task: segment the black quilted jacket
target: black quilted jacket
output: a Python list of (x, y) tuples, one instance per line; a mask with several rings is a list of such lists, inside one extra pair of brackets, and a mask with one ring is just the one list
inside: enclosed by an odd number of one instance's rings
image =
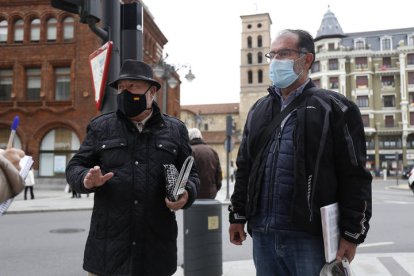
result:
[[(177, 269), (177, 226), (175, 214), (165, 206), (165, 186), (163, 164), (175, 164), (178, 170), (187, 156), (191, 155), (187, 130), (184, 124), (177, 119), (160, 113), (158, 107), (154, 105), (154, 113), (145, 126), (143, 132), (139, 133), (134, 125), (120, 112), (102, 115), (92, 120), (87, 129), (87, 135), (79, 150), (71, 160), (66, 169), (67, 181), (76, 192), (87, 193), (92, 191), (84, 188), (83, 179), (89, 169), (98, 164), (104, 172), (114, 172), (114, 176), (101, 187), (95, 190), (94, 203), (89, 235), (86, 244), (83, 267), (87, 271), (101, 276), (108, 275), (172, 275)], [(189, 193), (189, 200), (185, 208), (189, 207), (197, 196), (199, 181), (196, 170), (193, 166), (186, 189)]]

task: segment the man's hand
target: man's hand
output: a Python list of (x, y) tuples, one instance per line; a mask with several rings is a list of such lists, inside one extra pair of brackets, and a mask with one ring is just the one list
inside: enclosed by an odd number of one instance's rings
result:
[(243, 241), (247, 240), (246, 239), (246, 233), (244, 230), (244, 224), (238, 223), (233, 223), (235, 224), (230, 224), (229, 231), (230, 238), (230, 242), (236, 245), (242, 245)]
[(185, 189), (184, 193), (179, 196), (178, 200), (174, 202), (169, 200), (166, 196), (165, 200), (166, 206), (173, 211), (176, 211), (184, 207), (188, 200), (188, 193)]
[(91, 168), (86, 175), (83, 182), (85, 188), (90, 189), (95, 188), (93, 187), (98, 187), (102, 186), (105, 182), (113, 177), (113, 172), (111, 172), (107, 173), (103, 176), (99, 166), (94, 166), (94, 168)]
[(15, 166), (18, 171), (20, 171), (20, 167), (19, 163), (21, 159), (25, 156), (25, 152), (19, 149), (15, 148), (9, 148), (11, 149), (1, 150), (0, 154), (1, 154), (7, 159)]
[(339, 243), (339, 247), (336, 255), (336, 259), (339, 261), (343, 261), (342, 260), (345, 256), (348, 260), (350, 264), (354, 257), (355, 256), (356, 250), (357, 245), (354, 243), (352, 243), (342, 238), (341, 238)]

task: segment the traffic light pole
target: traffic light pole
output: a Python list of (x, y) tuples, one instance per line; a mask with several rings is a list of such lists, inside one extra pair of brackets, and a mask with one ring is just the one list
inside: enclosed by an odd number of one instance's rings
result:
[[(120, 29), (120, 3), (117, 1), (102, 1), (102, 26), (108, 33), (108, 40), (113, 41), (113, 48), (108, 75), (107, 77), (108, 81), (113, 81), (118, 77), (121, 65), (121, 52), (120, 44), (121, 46)], [(106, 86), (101, 113), (107, 113), (115, 111), (117, 107), (116, 92), (112, 87)]]
[(121, 57), (122, 61), (128, 59), (132, 59), (136, 60), (143, 61), (142, 47), (143, 21), (143, 8), (141, 2), (135, 2), (133, 3), (125, 4), (121, 5), (121, 39), (122, 53)]

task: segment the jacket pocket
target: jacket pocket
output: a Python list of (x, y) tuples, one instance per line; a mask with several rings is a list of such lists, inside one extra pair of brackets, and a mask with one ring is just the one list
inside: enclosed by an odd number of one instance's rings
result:
[(160, 160), (163, 164), (175, 163), (174, 161), (176, 160), (178, 153), (178, 145), (172, 141), (164, 138), (165, 139), (161, 138), (155, 140), (156, 154), (156, 160)]
[(103, 168), (104, 169), (108, 169), (118, 167), (123, 165), (127, 163), (131, 154), (128, 151), (128, 147), (127, 140), (121, 138), (119, 139), (115, 139), (102, 141), (102, 142), (99, 146), (100, 158), (100, 162)]

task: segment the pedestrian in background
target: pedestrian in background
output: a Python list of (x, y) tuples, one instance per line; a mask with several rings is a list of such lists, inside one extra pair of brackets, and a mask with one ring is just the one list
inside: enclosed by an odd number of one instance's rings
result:
[(372, 212), (371, 175), (365, 168), (366, 158), (366, 147), (364, 127), (358, 107), (351, 101), (339, 93), (317, 88), (307, 75), (315, 58), (314, 38), (307, 32), (302, 30), (285, 30), (280, 33), (272, 43), (270, 51), (266, 56), (270, 61), (269, 76), (273, 84), (268, 90), (269, 94), (256, 102), (249, 111), (237, 159), (236, 184), (231, 198), (230, 215), (230, 241), (239, 246), (246, 238), (244, 227), (248, 221), (247, 228), (253, 239), (253, 255), (257, 275), (318, 275), (325, 263), (323, 238), (322, 237), (320, 208), (327, 205), (338, 202), (340, 217), (339, 223), (340, 237), (339, 248), (336, 255), (337, 260), (341, 260), (345, 257), (351, 262), (354, 257), (357, 245), (363, 242), (366, 237)]
[(202, 137), (200, 130), (196, 128), (192, 128), (188, 130), (191, 148), (192, 149), (199, 176), (200, 182), (200, 186), (198, 196), (199, 199), (214, 199), (217, 193), (220, 189), (222, 185), (222, 172), (220, 163), (218, 155), (216, 151), (205, 143)]
[(196, 169), (192, 168), (183, 194), (174, 203), (166, 198), (166, 186), (164, 165), (173, 164), (179, 170), (191, 152), (187, 129), (180, 120), (162, 113), (154, 99), (161, 86), (153, 77), (152, 68), (144, 62), (133, 60), (125, 60), (121, 68), (119, 77), (109, 85), (117, 90), (117, 112), (106, 113), (92, 120), (87, 128), (87, 134), (78, 151), (69, 162), (66, 171), (67, 181), (77, 193), (94, 193), (94, 203), (89, 234), (86, 243), (83, 268), (92, 275), (150, 275), (165, 276), (174, 274), (177, 268), (177, 223), (174, 211), (190, 207), (197, 196), (199, 181)]
[(27, 200), (27, 193), (29, 190), (32, 201), (35, 198), (34, 195), (33, 189), (35, 184), (35, 179), (33, 169), (30, 169), (30, 170), (25, 180), (24, 201), (25, 200)]

